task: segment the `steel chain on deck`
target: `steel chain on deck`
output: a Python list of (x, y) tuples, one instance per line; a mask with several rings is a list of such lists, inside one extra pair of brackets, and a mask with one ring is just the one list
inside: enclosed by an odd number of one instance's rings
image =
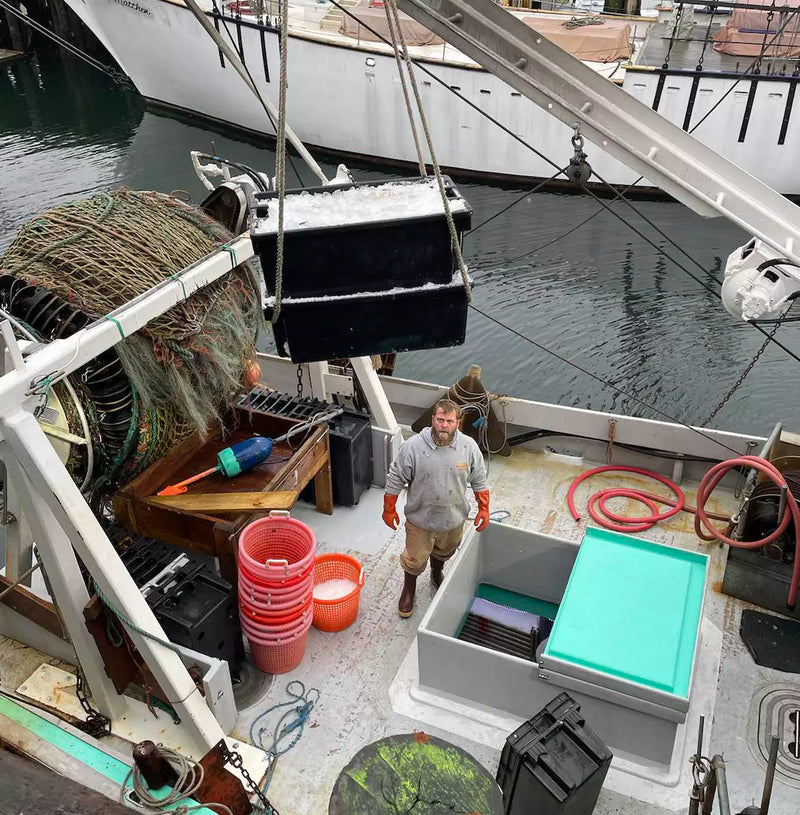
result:
[(297, 392), (297, 396), (299, 400), (303, 398), (303, 371), (302, 364), (298, 364), (296, 370), (297, 384), (296, 388)]
[(262, 805), (266, 815), (279, 815), (278, 811), (274, 808), (244, 766), (241, 754), (234, 750), (229, 750), (225, 747), (225, 762), (238, 770), (251, 790), (258, 798)]
[(86, 721), (76, 724), (76, 728), (95, 738), (99, 738), (111, 733), (111, 720), (102, 714), (91, 705), (86, 696), (84, 689), (84, 683), (82, 671), (79, 667), (76, 672), (76, 695), (84, 711), (87, 715)]

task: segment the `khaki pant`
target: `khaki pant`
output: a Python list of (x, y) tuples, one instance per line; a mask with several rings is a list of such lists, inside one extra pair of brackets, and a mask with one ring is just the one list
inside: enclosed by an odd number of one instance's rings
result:
[(405, 523), (406, 537), (406, 545), (400, 559), (404, 571), (413, 575), (419, 575), (424, 572), (429, 558), (432, 556), (441, 561), (446, 561), (455, 553), (461, 541), (463, 533), (463, 523), (454, 529), (442, 531), (432, 531), (417, 527), (406, 519)]

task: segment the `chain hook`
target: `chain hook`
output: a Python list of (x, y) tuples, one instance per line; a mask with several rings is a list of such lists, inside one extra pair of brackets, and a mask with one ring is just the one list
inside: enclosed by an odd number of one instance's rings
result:
[(580, 124), (576, 122), (573, 126), (573, 135), (571, 139), (572, 144), (575, 149), (576, 157), (579, 152), (583, 150), (584, 145), (584, 141), (582, 136), (580, 132)]

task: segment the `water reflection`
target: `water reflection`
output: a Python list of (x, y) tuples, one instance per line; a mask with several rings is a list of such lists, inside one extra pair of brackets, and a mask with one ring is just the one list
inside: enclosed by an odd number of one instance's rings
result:
[[(475, 281), (474, 304), (498, 319), (627, 391), (630, 396), (620, 395), (471, 311), (465, 347), (403, 354), (398, 362), (398, 376), (448, 383), (460, 377), (470, 362), (483, 364), (485, 385), (495, 391), (564, 404), (659, 417), (636, 401), (636, 397), (683, 421), (701, 422), (733, 384), (762, 343), (763, 336), (725, 314), (718, 299), (687, 276), (681, 265), (706, 281), (719, 276), (726, 256), (748, 236), (723, 220), (703, 220), (675, 202), (637, 202), (638, 214), (620, 202), (611, 208), (667, 253), (667, 257), (590, 198), (562, 193), (536, 193), (467, 237), (464, 250)], [(7, 246), (17, 229), (36, 213), (58, 203), (124, 183), (136, 189), (186, 190), (195, 202), (206, 194), (191, 168), (187, 153), (192, 149), (212, 151), (258, 168), (273, 168), (274, 156), (269, 142), (197, 120), (146, 109), (140, 98), (122, 90), (107, 77), (46, 47), (37, 58), (0, 67), (0, 250)], [(768, 349), (747, 380), (714, 421), (715, 426), (765, 433), (777, 419), (792, 423), (797, 396), (798, 365), (775, 347)], [(474, 209), (476, 226), (521, 196), (521, 189), (463, 180), (459, 185)], [(395, 169), (348, 162), (358, 179), (397, 176)], [(785, 325), (777, 336), (800, 352), (796, 326)], [(314, 181), (297, 157), (293, 162), (306, 184)], [(680, 246), (678, 250), (646, 222), (651, 220)], [(322, 165), (331, 175), (338, 160), (329, 160)]]

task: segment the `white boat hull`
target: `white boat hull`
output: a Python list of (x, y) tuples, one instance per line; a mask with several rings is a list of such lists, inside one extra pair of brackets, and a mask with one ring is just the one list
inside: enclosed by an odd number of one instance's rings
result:
[[(255, 132), (273, 134), (273, 127), (260, 105), (185, 6), (165, 0), (68, 0), (69, 4), (108, 49), (147, 100), (193, 112)], [(369, 44), (360, 45), (317, 35), (296, 33), (292, 36), (289, 63), (289, 122), (306, 144), (364, 158), (413, 164), (417, 163), (394, 58)], [(548, 178), (570, 162), (572, 130), (489, 73), (471, 66), (429, 61), (424, 66), (442, 80), (444, 85), (421, 73), (419, 77), (434, 144), (441, 164), (452, 171), (511, 178)], [(760, 76), (753, 99), (749, 99), (750, 81), (731, 77), (703, 74), (688, 126), (693, 126), (729, 90), (724, 100), (695, 133), (708, 145), (784, 194), (800, 194), (800, 163), (795, 158), (800, 140), (800, 116), (789, 116), (782, 144), (778, 144), (792, 81)], [(277, 103), (279, 62), (278, 33), (245, 20), (227, 22), (258, 87)], [(691, 95), (692, 75), (669, 75), (662, 90), (658, 111), (675, 124), (684, 126)], [(589, 161), (600, 178), (618, 186), (635, 182), (637, 174), (596, 147), (588, 145)], [(660, 74), (656, 71), (627, 70), (623, 88), (652, 107)], [(456, 88), (464, 97), (551, 160), (551, 164), (448, 90), (447, 85)]]

